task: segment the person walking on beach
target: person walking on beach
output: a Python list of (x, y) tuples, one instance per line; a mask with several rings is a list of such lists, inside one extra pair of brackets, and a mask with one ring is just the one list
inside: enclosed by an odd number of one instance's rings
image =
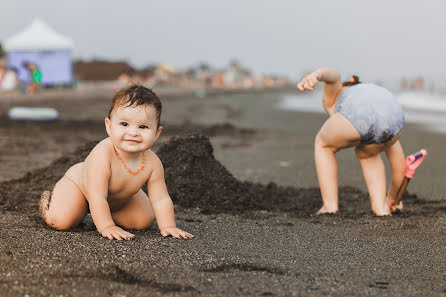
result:
[[(176, 227), (173, 204), (166, 188), (163, 165), (155, 153), (150, 149), (161, 133), (160, 120), (162, 105), (156, 94), (143, 86), (133, 85), (119, 91), (114, 95), (108, 115), (105, 119), (106, 130), (109, 137), (98, 143), (83, 162), (73, 165), (56, 184), (52, 192), (46, 191), (42, 194), (39, 206), (41, 218), (51, 227), (58, 230), (65, 230), (75, 227), (83, 221), (89, 210), (97, 230), (103, 237), (120, 240), (134, 238), (133, 234), (121, 228), (140, 230), (149, 228), (156, 220), (162, 236), (172, 236), (176, 238), (193, 238), (194, 236)], [(148, 197), (140, 188), (147, 183)]]
[(32, 83), (27, 87), (27, 91), (29, 94), (33, 94), (40, 89), (40, 87), (42, 79), (42, 73), (38, 66), (36, 64), (28, 62), (23, 62), (23, 66), (28, 69), (31, 77)]
[[(405, 159), (402, 147), (399, 141), (404, 124), (404, 114), (402, 108), (395, 97), (388, 90), (373, 84), (361, 83), (358, 77), (354, 76), (347, 82), (342, 83), (340, 74), (336, 69), (325, 67), (316, 70), (304, 78), (296, 87), (302, 91), (312, 91), (320, 80), (324, 82), (323, 107), (330, 116), (322, 126), (315, 139), (315, 162), (323, 203), (323, 207), (316, 213), (321, 214), (338, 212), (338, 166), (335, 153), (344, 148), (354, 147), (356, 156), (360, 163), (371, 201), (371, 206), (374, 213), (379, 216), (389, 215), (397, 209), (402, 209), (401, 203), (397, 206), (391, 206), (405, 174)], [(392, 170), (392, 178), (390, 187), (386, 195), (386, 180), (384, 163), (380, 156), (380, 152), (385, 152)]]

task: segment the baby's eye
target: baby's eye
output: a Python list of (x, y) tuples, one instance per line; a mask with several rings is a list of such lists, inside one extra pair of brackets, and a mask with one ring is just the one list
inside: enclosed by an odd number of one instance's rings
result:
[(128, 123), (125, 122), (121, 122), (120, 125), (123, 126), (128, 126)]
[(149, 127), (145, 125), (140, 125), (139, 128), (143, 129), (147, 129)]

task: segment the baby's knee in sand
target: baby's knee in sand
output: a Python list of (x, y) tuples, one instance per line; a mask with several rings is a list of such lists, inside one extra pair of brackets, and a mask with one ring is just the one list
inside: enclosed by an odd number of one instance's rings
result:
[(42, 217), (43, 221), (51, 228), (57, 230), (67, 230), (73, 227), (73, 224), (66, 219), (54, 214), (50, 212), (46, 212)]
[(154, 219), (152, 218), (144, 218), (146, 219), (139, 220), (133, 223), (129, 229), (138, 230), (145, 230), (150, 228), (154, 223)]
[(50, 221), (46, 221), (48, 226), (53, 229), (61, 231), (69, 230), (69, 229), (73, 227), (69, 224), (66, 224), (66, 223), (55, 220), (48, 220)]
[(115, 219), (115, 222), (119, 225), (127, 229), (138, 230), (146, 230), (153, 226), (155, 220), (154, 217), (146, 216), (142, 217), (135, 217), (130, 220)]
[(51, 228), (57, 230), (67, 230), (78, 224), (73, 224), (73, 222), (66, 218), (50, 210), (51, 197), (51, 193), (49, 191), (45, 191), (42, 195), (39, 204), (39, 212), (40, 216), (45, 223)]

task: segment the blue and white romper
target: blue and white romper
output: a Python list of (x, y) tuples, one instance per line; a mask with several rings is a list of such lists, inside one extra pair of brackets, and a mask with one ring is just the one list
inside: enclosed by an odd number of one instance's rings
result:
[(387, 90), (377, 85), (366, 83), (362, 83), (343, 88), (337, 99), (334, 112), (339, 112), (350, 121), (359, 133), (361, 137), (361, 144), (379, 144), (387, 142), (397, 135), (403, 129), (405, 120), (403, 111), (401, 106), (394, 95)]

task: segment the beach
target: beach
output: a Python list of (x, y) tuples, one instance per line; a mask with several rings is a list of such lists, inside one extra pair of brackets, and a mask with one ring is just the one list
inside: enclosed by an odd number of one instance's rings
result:
[[(275, 89), (259, 91), (205, 91), (195, 92), (154, 88), (163, 101), (162, 123), (164, 131), (154, 147), (165, 167), (167, 185), (175, 205), (177, 226), (197, 236), (192, 241), (161, 237), (156, 226), (146, 231), (136, 231), (134, 240), (127, 242), (110, 241), (99, 236), (90, 217), (77, 229), (67, 232), (57, 232), (46, 227), (38, 217), (37, 204), (41, 191), (46, 190), (60, 178), (71, 164), (82, 161), (95, 143), (106, 136), (104, 122), (113, 91), (106, 88), (45, 92), (32, 96), (5, 97), (0, 102), (0, 159), (0, 296), (295, 296), (446, 296), (446, 184), (442, 181), (446, 160), (442, 155), (446, 141), (446, 136), (414, 121), (406, 124), (401, 141), (406, 155), (424, 148), (429, 154), (408, 186), (403, 214), (380, 218), (373, 216), (359, 165), (351, 148), (338, 153), (341, 212), (337, 215), (314, 216), (321, 204), (314, 163), (313, 146), (315, 135), (328, 116), (310, 111), (305, 112), (280, 108), (283, 97), (295, 94), (293, 89)], [(6, 112), (13, 106), (46, 106), (56, 108), (60, 114), (59, 121), (44, 123), (11, 121)]]

